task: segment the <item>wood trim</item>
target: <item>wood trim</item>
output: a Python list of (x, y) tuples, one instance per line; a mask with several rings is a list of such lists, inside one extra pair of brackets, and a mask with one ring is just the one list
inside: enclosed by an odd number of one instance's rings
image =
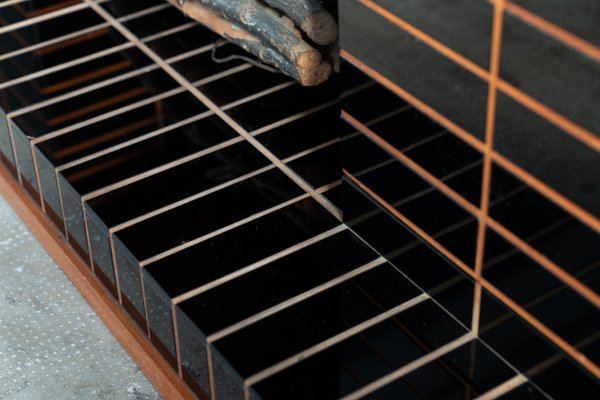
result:
[(58, 265), (73, 284), (83, 296), (103, 322), (164, 399), (183, 400), (198, 400), (196, 396), (160, 354), (141, 330), (114, 298), (101, 284), (82, 260), (63, 238), (62, 234), (50, 221), (35, 202), (6, 169), (0, 164), (0, 193), (7, 201)]

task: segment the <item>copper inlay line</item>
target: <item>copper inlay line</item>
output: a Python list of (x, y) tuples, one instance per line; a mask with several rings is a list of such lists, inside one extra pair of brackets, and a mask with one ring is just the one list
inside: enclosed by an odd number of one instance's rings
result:
[(519, 374), (479, 396), (474, 399), (477, 400), (494, 400), (513, 390), (522, 385), (528, 382), (528, 378), (521, 374)]
[(125, 43), (93, 53), (83, 57), (79, 58), (50, 67), (6, 82), (0, 83), (0, 90), (6, 89), (7, 87), (16, 85), (25, 82), (60, 71), (91, 61), (134, 47), (132, 43)]
[(212, 343), (238, 331), (279, 312), (310, 298), (331, 288), (349, 280), (361, 274), (387, 263), (387, 259), (379, 256), (378, 258), (357, 268), (334, 279), (332, 279), (287, 300), (251, 316), (217, 332), (211, 335), (206, 339), (208, 343)]
[(189, 81), (172, 67), (165, 62), (162, 58), (146, 45), (139, 40), (136, 36), (121, 24), (116, 21), (113, 17), (96, 3), (91, 0), (83, 0), (102, 17), (108, 21), (111, 25), (128, 39), (132, 41), (138, 48), (157, 63), (166, 72), (181, 85), (186, 88), (206, 106), (222, 119), (221, 120), (232, 128), (241, 136), (274, 164), (286, 175), (338, 219), (342, 219), (340, 212), (330, 201), (321, 194), (314, 190), (305, 180), (289, 167), (286, 165), (247, 131), (235, 120), (221, 109), (203, 93), (192, 85)]
[(506, 7), (506, 11), (510, 14), (536, 29), (592, 59), (600, 63), (600, 48), (593, 44), (583, 39), (569, 31), (543, 18), (521, 6), (511, 1), (507, 1)]
[(73, 4), (79, 3), (79, 0), (62, 0), (49, 5), (31, 10), (26, 10), (20, 5), (16, 5), (15, 7), (20, 13), (28, 18), (35, 16), (41, 15)]
[(474, 287), (471, 330), (475, 336), (479, 336), (480, 315), (482, 288), (478, 281), (482, 278), (486, 240), (486, 236), (490, 203), (490, 198), (493, 163), (491, 154), (494, 147), (495, 126), (496, 116), (498, 82), (499, 78), (504, 15), (505, 0), (494, 0), (494, 7), (493, 28), (491, 41), (490, 74), (487, 105), (485, 145), (483, 156), (483, 171), (480, 201), (480, 211), (476, 245), (475, 266), (476, 281)]
[[(49, 140), (94, 124), (99, 122), (137, 109), (185, 92), (184, 88), (175, 88), (153, 96), (127, 105), (100, 115), (60, 129), (43, 135), (33, 139), (34, 144), (36, 144)], [(222, 72), (196, 82), (195, 84), (200, 85), (212, 82), (250, 68), (250, 64), (244, 64)]]
[(179, 336), (179, 329), (177, 319), (177, 315), (174, 304), (173, 306), (172, 304), (171, 309), (172, 323), (175, 348), (175, 353), (177, 365), (177, 370), (180, 377), (183, 378), (183, 369), (181, 359), (181, 349)]
[[(413, 105), (435, 121), (443, 126), (474, 148), (483, 154), (485, 145), (481, 141), (425, 103), (403, 89), (360, 60), (344, 50), (341, 50), (342, 55), (350, 62), (394, 93)], [(495, 150), (492, 154), (493, 160), (509, 172), (525, 182), (560, 207), (577, 218), (582, 222), (600, 234), (600, 219), (590, 213), (575, 203), (497, 152)]]
[(468, 333), (456, 339), (418, 359), (411, 362), (391, 373), (377, 380), (348, 395), (341, 398), (341, 400), (358, 400), (395, 381), (426, 365), (435, 360), (453, 351), (474, 339), (472, 333)]
[[(593, 133), (577, 124), (558, 112), (546, 106), (520, 90), (509, 84), (501, 79), (498, 79), (498, 87), (502, 91), (537, 114), (563, 129), (564, 131), (597, 151), (600, 151), (600, 139)], [(485, 81), (489, 82), (491, 78), (491, 73), (476, 64), (447, 46), (443, 44), (386, 9), (370, 0), (357, 0), (362, 4), (428, 45), (437, 51)]]
[[(190, 196), (132, 219), (119, 224), (109, 229), (109, 233), (113, 234), (119, 231), (159, 215), (176, 208), (212, 194), (226, 188), (247, 180), (275, 168), (273, 164), (268, 165), (250, 172)], [(339, 140), (332, 140), (332, 141), (322, 144), (298, 153), (283, 160), (284, 164), (295, 160), (315, 152), (328, 145)]]
[(248, 265), (236, 271), (204, 285), (189, 291), (172, 299), (172, 303), (176, 305), (205, 292), (265, 266), (271, 263), (301, 250), (346, 230), (347, 226), (343, 223), (333, 228), (312, 237), (271, 255), (265, 258)]
[[(38, 71), (29, 74), (6, 82), (0, 83), (0, 90), (28, 81), (57, 72), (101, 58), (134, 47), (134, 43), (127, 42), (91, 54)], [(187, 23), (149, 36), (141, 39), (142, 42), (147, 42), (171, 35), (182, 30), (182, 26), (186, 29), (192, 28), (195, 24)], [(148, 72), (148, 68), (158, 69), (159, 67), (155, 65), (138, 69), (137, 71), (131, 71), (140, 73)], [(23, 113), (24, 108), (9, 114), (12, 116), (18, 112)], [(75, 97), (74, 93), (78, 92), (72, 92), (67, 94), (70, 97)], [(26, 107), (27, 111), (31, 111), (30, 107)], [(88, 86), (84, 89), (90, 90)], [(211, 45), (208, 49), (212, 49)], [(39, 105), (32, 105), (35, 107)]]
[[(531, 314), (523, 307), (510, 298), (483, 277), (479, 282), (484, 288), (524, 320), (577, 362), (597, 377), (600, 378), (600, 368), (592, 361), (548, 327)], [(475, 273), (468, 266), (431, 236), (410, 220), (350, 173), (344, 169), (344, 174), (352, 181), (387, 210), (423, 239), (427, 243), (454, 264), (468, 276), (475, 280)]]
[(396, 306), (382, 313), (327, 339), (269, 367), (245, 379), (244, 385), (247, 392), (249, 387), (258, 383), (310, 357), (370, 328), (425, 301), (430, 299), (429, 295), (423, 293)]
[(2, 8), (15, 5), (19, 3), (22, 3), (31, 0), (5, 0), (1, 3), (0, 4), (0, 8)]
[(342, 109), (342, 118), (347, 122), (360, 131), (367, 137), (372, 140), (387, 152), (395, 157), (420, 177), (446, 194), (452, 200), (461, 207), (475, 216), (479, 215), (479, 210), (472, 204), (420, 165), (407, 156), (401, 151), (397, 149), (382, 138), (365, 125)]
[[(288, 200), (247, 217), (236, 222), (216, 230), (190, 241), (165, 251), (143, 260), (139, 264), (141, 268), (145, 267), (150, 264), (158, 261), (174, 254), (217, 236), (250, 222), (254, 221), (307, 198), (312, 196), (308, 193), (304, 194)], [(337, 181), (336, 183), (323, 186), (315, 190), (316, 192), (320, 194), (338, 185)]]
[(571, 288), (580, 295), (600, 309), (600, 295), (582, 283), (571, 274), (566, 271), (536, 249), (503, 226), (492, 218), (488, 218), (488, 226), (513, 244), (529, 257), (543, 267), (549, 272)]
[[(25, 47), (0, 55), (0, 61), (15, 57), (22, 54), (27, 53), (73, 39), (74, 39), (111, 26), (106, 22), (105, 22), (70, 33)], [(124, 22), (160, 11), (170, 7), (170, 5), (165, 3), (166, 4), (161, 4), (133, 13), (116, 19), (120, 22)]]
[[(66, 15), (89, 7), (87, 3), (80, 3), (72, 6), (67, 7), (45, 14), (24, 20), (0, 27), (0, 34), (12, 31), (25, 27), (33, 25), (40, 22), (64, 15)], [(109, 0), (97, 0), (98, 4), (105, 2)]]
[[(81, 95), (125, 80), (134, 77), (153, 71), (159, 68), (155, 64), (137, 69), (82, 88), (30, 105), (11, 112), (7, 115), (12, 118), (31, 112)], [(213, 46), (205, 46), (205, 47), (194, 50), (199, 52), (211, 50)], [(179, 60), (181, 55), (168, 58), (171, 63)], [(189, 54), (189, 52), (183, 54)]]
[[(170, 162), (151, 169), (96, 190), (86, 194), (81, 198), (85, 201), (88, 201), (99, 196), (110, 192), (159, 173), (201, 157), (225, 148), (239, 142), (243, 141), (243, 138), (235, 137), (228, 140)], [(176, 127), (183, 126), (185, 121), (181, 121), (177, 123), (161, 129), (161, 133), (167, 132), (172, 130)], [(198, 120), (206, 118), (214, 114), (210, 111), (189, 118)], [(284, 85), (288, 85), (290, 81), (273, 88), (266, 90), (270, 91), (281, 88)], [(242, 100), (250, 101), (260, 94), (256, 94)]]

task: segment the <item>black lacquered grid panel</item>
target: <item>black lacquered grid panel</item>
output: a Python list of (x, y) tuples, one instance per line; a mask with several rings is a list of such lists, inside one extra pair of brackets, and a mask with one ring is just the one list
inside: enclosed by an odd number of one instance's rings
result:
[[(341, 5), (341, 25), (352, 24), (354, 29), (342, 30), (342, 56), (357, 69), (345, 77), (361, 72), (379, 83), (388, 93), (413, 106), (424, 122), (414, 120), (415, 127), (400, 122), (388, 128), (370, 123), (362, 107), (343, 101), (343, 120), (360, 131), (374, 149), (393, 158), (384, 174), (363, 174), (356, 171), (363, 159), (350, 147), (344, 154), (345, 179), (352, 188), (344, 205), (345, 214), (366, 212), (379, 206), (389, 214), (388, 232), (399, 232), (394, 238), (380, 232), (380, 224), (359, 223), (355, 231), (382, 253), (416, 240), (417, 244), (397, 257), (395, 264), (445, 306), (520, 373), (490, 387), (485, 398), (515, 398), (519, 396), (565, 398), (598, 394), (600, 373), (597, 362), (599, 283), (597, 275), (600, 224), (596, 209), (600, 201), (597, 189), (600, 143), (593, 110), (600, 102), (594, 83), (599, 79), (600, 54), (596, 40), (598, 5), (585, 1), (571, 3), (528, 1), (462, 1), (435, 5), (413, 1), (355, 0)], [(434, 122), (444, 134), (420, 148), (404, 147), (407, 139), (422, 132)], [(428, 266), (412, 269), (410, 259)]]
[[(308, 89), (239, 60), (220, 65), (211, 59), (216, 37), (162, 1), (22, 1), (0, 5), (0, 16), (11, 20), (0, 31), (1, 112), (0, 143), (1, 157), (85, 259), (98, 277), (197, 393), (216, 399), (346, 398), (569, 398), (568, 394), (596, 392), (593, 370), (598, 357), (595, 293), (598, 289), (595, 177), (596, 150), (586, 132), (589, 110), (566, 101), (556, 104), (543, 86), (545, 74), (536, 82), (514, 61), (506, 76), (497, 73), (498, 9), (505, 6), (517, 25), (530, 20), (515, 3), (464, 0), (452, 5), (433, 2), (342, 1), (343, 58), (341, 73), (324, 86)], [(497, 89), (495, 148), (488, 149), (490, 87)], [(573, 58), (573, 70), (584, 76), (595, 68), (593, 47), (576, 46), (593, 60)], [(547, 32), (526, 38), (563, 58), (571, 49), (558, 48)], [(526, 149), (547, 152), (561, 146), (565, 151), (548, 161)], [(541, 102), (565, 114), (553, 115), (524, 95), (550, 98)], [(231, 45), (219, 45), (219, 54), (240, 52)], [(534, 132), (526, 138), (518, 134), (524, 127)], [(587, 88), (586, 100), (593, 103), (593, 89)], [(514, 52), (527, 51), (514, 41)], [(588, 358), (574, 359), (572, 349)], [(571, 27), (567, 18), (553, 21)], [(568, 87), (577, 89), (581, 75)]]

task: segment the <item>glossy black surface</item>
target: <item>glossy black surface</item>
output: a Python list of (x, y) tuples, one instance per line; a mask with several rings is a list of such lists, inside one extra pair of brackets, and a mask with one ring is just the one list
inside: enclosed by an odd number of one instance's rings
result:
[[(374, 12), (357, 2), (351, 1), (341, 7), (340, 17), (342, 26), (352, 26), (352, 29), (342, 29), (341, 34), (341, 46), (360, 59), (411, 94), (433, 107), (445, 116), (478, 138), (483, 139), (486, 113), (487, 90), (488, 84), (448, 59)], [(385, 49), (385, 58), (382, 52), (378, 49)], [(386, 62), (391, 59), (395, 62)]]
[(502, 51), (501, 77), (528, 94), (596, 134), (600, 135), (600, 117), (595, 111), (600, 101), (600, 94), (597, 84), (591, 84), (600, 73), (600, 65), (592, 59), (557, 41), (552, 40), (534, 28), (509, 15), (505, 17)]

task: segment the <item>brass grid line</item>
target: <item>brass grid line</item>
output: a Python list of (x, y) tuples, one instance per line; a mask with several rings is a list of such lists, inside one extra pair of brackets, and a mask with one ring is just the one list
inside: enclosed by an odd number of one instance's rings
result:
[(221, 120), (232, 128), (241, 136), (273, 163), (286, 175), (299, 186), (311, 197), (312, 197), (334, 216), (341, 220), (342, 216), (338, 209), (326, 198), (314, 189), (301, 177), (289, 167), (281, 162), (282, 161), (256, 139), (236, 121), (222, 110), (202, 92), (191, 85), (189, 81), (172, 67), (164, 62), (164, 59), (143, 43), (130, 31), (124, 26), (115, 20), (115, 18), (99, 6), (98, 3), (92, 0), (83, 0), (103, 18), (128, 39), (135, 44), (136, 47), (161, 66), (162, 69), (199, 100), (208, 108), (214, 112)]
[[(485, 144), (479, 139), (440, 113), (432, 107), (416, 97), (343, 48), (340, 53), (349, 62), (388, 89), (411, 104), (436, 122), (443, 126), (473, 148), (483, 154), (485, 150)], [(494, 162), (536, 190), (558, 206), (600, 234), (600, 220), (595, 216), (547, 184), (532, 175), (527, 171), (495, 150), (490, 153)]]
[(475, 272), (476, 278), (474, 292), (471, 329), (475, 336), (479, 336), (482, 288), (478, 281), (482, 278), (486, 240), (486, 235), (489, 216), (491, 184), (492, 179), (493, 161), (491, 156), (494, 146), (495, 127), (497, 106), (497, 95), (500, 66), (503, 26), (506, 0), (495, 0), (493, 5), (494, 9), (493, 26), (491, 41), (490, 70), (490, 76), (488, 93), (486, 122), (485, 145), (483, 157), (483, 171), (480, 204), (479, 223), (477, 235), (475, 265)]
[[(106, 22), (104, 22), (99, 24), (76, 31), (44, 41), (3, 54), (0, 55), (0, 61), (15, 57), (19, 55), (31, 52), (63, 42), (83, 36), (95, 31), (102, 30), (111, 26)], [(166, 9), (170, 6), (166, 4), (161, 4), (130, 14), (117, 18), (118, 21), (123, 22)]]
[[(597, 378), (600, 378), (600, 367), (538, 319), (531, 314), (522, 306), (517, 303), (497, 288), (485, 278), (481, 278), (478, 282), (485, 289), (503, 303), (516, 314), (522, 318), (554, 344)], [(383, 207), (427, 243), (455, 265), (464, 273), (472, 279), (476, 280), (475, 272), (467, 265), (429, 234), (381, 197), (361, 181), (345, 169), (343, 174), (351, 181)]]
[[(376, 143), (386, 151), (394, 156), (401, 162), (423, 179), (440, 191), (466, 211), (475, 217), (481, 219), (482, 211), (471, 203), (441, 180), (433, 175), (428, 171), (402, 152), (397, 149), (387, 142), (374, 132), (345, 111), (342, 111), (342, 118), (359, 130), (367, 137)], [(485, 221), (488, 226), (503, 236), (516, 247), (566, 284), (597, 307), (600, 307), (600, 296), (563, 269), (529, 245), (490, 216), (486, 216)], [(477, 275), (474, 275), (474, 279), (477, 279)]]
[[(558, 112), (545, 105), (526, 93), (500, 78), (498, 78), (497, 85), (501, 91), (543, 118), (551, 122), (563, 130), (570, 135), (600, 153), (600, 139), (595, 134)], [(467, 70), (488, 83), (492, 79), (490, 71), (481, 67), (461, 54), (447, 46), (413, 25), (371, 0), (355, 0), (376, 13), (398, 27), (412, 35), (443, 55)]]

